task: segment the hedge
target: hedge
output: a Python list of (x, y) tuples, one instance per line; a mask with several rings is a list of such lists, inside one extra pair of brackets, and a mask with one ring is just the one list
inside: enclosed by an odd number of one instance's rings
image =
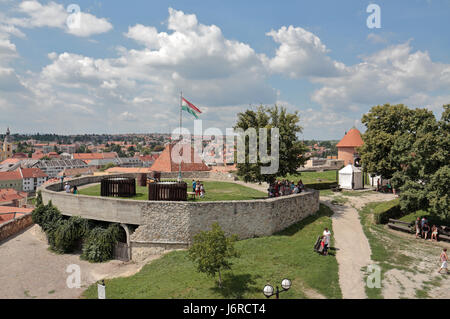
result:
[(330, 189), (338, 186), (338, 185), (335, 181), (333, 182), (329, 182), (313, 183), (305, 184), (305, 187), (308, 188), (318, 190)]
[(385, 224), (389, 222), (389, 219), (398, 219), (406, 215), (407, 215), (408, 212), (404, 211), (401, 210), (399, 202), (399, 199), (395, 199), (393, 200), (381, 203), (374, 208), (374, 218), (376, 223), (379, 224)]

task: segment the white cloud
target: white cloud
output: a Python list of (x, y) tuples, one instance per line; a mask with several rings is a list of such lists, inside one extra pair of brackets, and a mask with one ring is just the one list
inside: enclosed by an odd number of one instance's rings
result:
[(312, 100), (327, 108), (335, 108), (346, 109), (360, 105), (366, 108), (373, 105), (387, 103), (399, 103), (405, 101), (411, 101), (410, 97), (418, 93), (428, 97), (433, 96), (450, 87), (450, 65), (431, 61), (428, 52), (417, 51), (413, 53), (409, 42), (398, 45), (394, 45), (363, 58), (361, 63), (347, 67), (345, 75), (329, 78), (318, 78), (313, 81), (324, 85), (312, 94)]
[(92, 35), (97, 34), (105, 33), (109, 31), (113, 28), (112, 24), (108, 22), (105, 18), (98, 18), (88, 13), (80, 12), (79, 15), (79, 25), (75, 26), (65, 27), (67, 28), (66, 32), (73, 35), (81, 37), (88, 37)]
[[(88, 37), (92, 35), (108, 32), (113, 28), (112, 24), (104, 18), (99, 18), (89, 13), (81, 12), (67, 12), (63, 5), (51, 1), (44, 5), (36, 0), (22, 1), (17, 7), (17, 11), (27, 16), (25, 17), (15, 17), (8, 19), (8, 23), (12, 25), (25, 28), (48, 27), (63, 29), (66, 33), (81, 37)], [(67, 23), (72, 21), (77, 21), (77, 23)]]
[(266, 60), (266, 64), (270, 70), (276, 73), (283, 73), (293, 78), (308, 77), (317, 77), (334, 76), (340, 74), (344, 68), (343, 64), (332, 60), (327, 54), (329, 51), (317, 36), (303, 28), (290, 26), (288, 28), (284, 26), (277, 31), (272, 30), (265, 34), (272, 37), (275, 42), (280, 43), (280, 45), (276, 52), (275, 57)]

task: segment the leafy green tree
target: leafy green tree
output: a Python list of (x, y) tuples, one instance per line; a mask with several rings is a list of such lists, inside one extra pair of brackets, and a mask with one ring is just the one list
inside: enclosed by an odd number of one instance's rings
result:
[(360, 149), (362, 162), (368, 172), (376, 174), (391, 180), (393, 187), (400, 190), (400, 205), (403, 210), (414, 211), (421, 209), (427, 210), (431, 213), (447, 219), (450, 215), (449, 211), (450, 203), (450, 190), (449, 186), (450, 174), (450, 136), (449, 121), (450, 105), (445, 105), (441, 120), (437, 121), (434, 115), (430, 110), (418, 108), (412, 110), (403, 105), (397, 105), (393, 106), (387, 105), (373, 107), (369, 113), (363, 116), (362, 122), (366, 125), (367, 130), (363, 135), (364, 144)]
[(302, 127), (298, 125), (299, 119), (298, 112), (292, 113), (288, 113), (285, 107), (279, 107), (276, 105), (272, 107), (265, 107), (261, 105), (255, 110), (249, 109), (242, 113), (238, 113), (238, 118), (234, 129), (241, 129), (245, 131), (250, 128), (255, 128), (257, 137), (256, 140), (259, 148), (260, 137), (259, 128), (265, 128), (268, 130), (267, 139), (267, 152), (270, 157), (271, 143), (271, 128), (279, 128), (279, 167), (277, 173), (271, 174), (261, 174), (261, 167), (266, 166), (258, 153), (256, 163), (250, 163), (250, 156), (252, 149), (249, 148), (257, 146), (250, 146), (250, 140), (249, 136), (245, 136), (245, 163), (237, 163), (237, 175), (241, 177), (247, 182), (273, 182), (276, 178), (296, 173), (297, 168), (304, 164), (306, 161), (304, 154), (307, 150), (304, 144), (298, 140), (297, 134), (302, 132)]
[(240, 256), (234, 247), (234, 243), (238, 239), (235, 234), (227, 238), (218, 223), (214, 223), (210, 231), (201, 232), (194, 236), (192, 245), (189, 249), (188, 258), (197, 264), (197, 271), (205, 273), (209, 276), (214, 278), (217, 272), (219, 277), (219, 287), (222, 287), (222, 283), (221, 270), (226, 269), (231, 269), (232, 264), (229, 259)]

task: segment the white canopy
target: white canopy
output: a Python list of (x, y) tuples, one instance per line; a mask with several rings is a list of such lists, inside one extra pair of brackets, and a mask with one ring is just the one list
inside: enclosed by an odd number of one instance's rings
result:
[(339, 171), (339, 187), (345, 189), (359, 189), (363, 188), (363, 174), (361, 170), (357, 167), (356, 167), (351, 164), (349, 164), (343, 168)]

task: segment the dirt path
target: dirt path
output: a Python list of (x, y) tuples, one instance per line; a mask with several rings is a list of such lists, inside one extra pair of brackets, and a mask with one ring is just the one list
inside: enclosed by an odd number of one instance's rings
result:
[[(80, 260), (79, 255), (71, 254), (60, 255), (50, 252), (45, 239), (37, 226), (34, 226), (0, 243), (0, 298), (4, 299), (21, 298), (37, 298), (42, 299), (53, 298), (57, 299), (78, 298), (89, 285), (101, 279), (114, 277), (129, 276), (139, 271), (150, 259), (140, 263), (124, 262), (116, 260), (99, 264)], [(80, 266), (81, 274), (81, 288), (68, 288), (66, 281), (70, 273), (66, 272), (67, 267), (72, 264)], [(151, 259), (159, 258), (155, 256)]]
[(393, 195), (373, 193), (367, 193), (362, 196), (346, 197), (350, 202), (339, 205), (332, 204), (333, 197), (322, 197), (321, 202), (332, 208), (335, 214), (331, 217), (336, 250), (336, 258), (339, 265), (339, 280), (342, 293), (344, 299), (362, 299), (366, 298), (364, 276), (361, 269), (371, 264), (371, 251), (369, 243), (363, 231), (360, 221), (357, 209), (369, 202), (394, 199)]

